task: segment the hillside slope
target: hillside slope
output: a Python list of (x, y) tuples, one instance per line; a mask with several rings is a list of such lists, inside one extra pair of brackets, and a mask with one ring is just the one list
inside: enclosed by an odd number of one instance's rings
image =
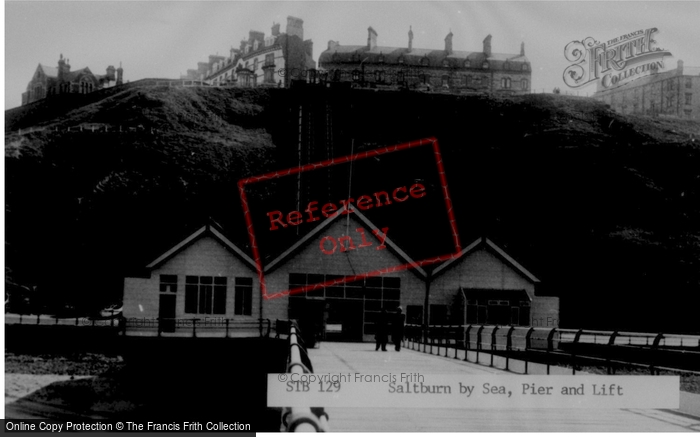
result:
[[(297, 164), (299, 106), (308, 111), (309, 136), (304, 144), (332, 143), (332, 156), (428, 137), (439, 138), (463, 245), (484, 234), (498, 243), (543, 281), (538, 293), (561, 296), (563, 325), (593, 328), (698, 331), (694, 314), (700, 299), (700, 156), (699, 123), (621, 116), (591, 99), (550, 95), (531, 95), (508, 98), (305, 88), (289, 90), (258, 90), (150, 87), (117, 91), (56, 116), (57, 110), (6, 111), (6, 248), (9, 279), (18, 284), (37, 285), (43, 304), (57, 306), (68, 300), (93, 307), (119, 298), (122, 276), (132, 273), (210, 218), (219, 222), (238, 245), (247, 246), (236, 185), (239, 178)], [(32, 127), (45, 130), (19, 135), (15, 129)]]

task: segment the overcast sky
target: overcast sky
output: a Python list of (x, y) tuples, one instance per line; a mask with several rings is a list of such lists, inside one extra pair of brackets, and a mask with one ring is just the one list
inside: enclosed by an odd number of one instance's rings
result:
[[(21, 97), (38, 64), (56, 66), (60, 53), (69, 59), (73, 69), (88, 67), (96, 74), (103, 74), (108, 65), (123, 66), (125, 80), (132, 81), (148, 77), (177, 78), (212, 54), (225, 55), (254, 29), (269, 33), (273, 22), (281, 22), (283, 31), (288, 14), (304, 19), (304, 37), (314, 41), (314, 61), (326, 47), (329, 39), (350, 45), (364, 45), (367, 39), (367, 28), (371, 26), (378, 31), (378, 45), (406, 47), (409, 26), (413, 27), (415, 48), (443, 49), (445, 35), (452, 30), (454, 50), (481, 51), (483, 38), (491, 33), (493, 51), (500, 53), (519, 53), (520, 43), (525, 42), (526, 54), (532, 63), (532, 90), (568, 89), (561, 78), (568, 63), (564, 57), (564, 47), (571, 41), (591, 37), (603, 41), (641, 29), (657, 26), (656, 45), (670, 51), (675, 57), (666, 60), (667, 69), (674, 68), (678, 59), (684, 60), (686, 66), (700, 66), (700, 24), (700, 2), (599, 1), (435, 2), (327, 2), (287, 1), (283, 2), (95, 1), (6, 1), (5, 6), (5, 109), (21, 105)], [(594, 87), (580, 89), (583, 94), (594, 92)]]

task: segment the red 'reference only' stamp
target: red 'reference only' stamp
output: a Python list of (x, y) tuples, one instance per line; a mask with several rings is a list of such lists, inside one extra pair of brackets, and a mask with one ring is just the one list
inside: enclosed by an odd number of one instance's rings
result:
[[(253, 257), (256, 265), (263, 299), (268, 299), (296, 294), (394, 272), (431, 265), (453, 258), (462, 250), (437, 138), (426, 138), (406, 143), (375, 149), (246, 178), (237, 182)], [(344, 215), (360, 215), (380, 209), (387, 210), (396, 205), (406, 205), (431, 196), (433, 210), (438, 205), (443, 205), (445, 210), (437, 215), (449, 231), (449, 248), (446, 253), (433, 254), (418, 260), (365, 272), (361, 272), (324, 282), (268, 293), (265, 277), (265, 269), (259, 243), (260, 231), (272, 236), (312, 223), (323, 223)], [(299, 178), (303, 174), (359, 162), (373, 158), (377, 160), (396, 156), (399, 152), (424, 149), (421, 156), (426, 157), (428, 152), (434, 158), (434, 165), (423, 162), (419, 165), (435, 169), (437, 173), (433, 175), (435, 190), (427, 190), (425, 179), (399, 182), (386, 189), (373, 189), (357, 195), (325, 201), (315, 200), (304, 202), (297, 201), (296, 207), (283, 208), (269, 203), (253, 205), (249, 200), (247, 190), (266, 181), (278, 182), (282, 185), (291, 185), (288, 178), (292, 176)], [(318, 248), (325, 255), (368, 247), (373, 245), (366, 239), (366, 235), (375, 235), (379, 244), (372, 249), (384, 250), (389, 227), (378, 227), (372, 230), (359, 227), (356, 231), (357, 247), (349, 235), (336, 238), (327, 235), (321, 239)], [(385, 174), (391, 174), (392, 168), (385, 168)]]

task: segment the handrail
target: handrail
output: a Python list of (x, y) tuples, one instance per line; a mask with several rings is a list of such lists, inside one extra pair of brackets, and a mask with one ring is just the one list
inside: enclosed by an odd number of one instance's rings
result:
[(429, 344), (431, 354), (433, 345), (438, 346), (438, 355), (441, 355), (441, 347), (445, 347), (444, 356), (448, 356), (450, 348), (454, 348), (454, 358), (458, 359), (460, 349), (464, 354), (464, 361), (470, 361), (469, 354), (475, 351), (478, 364), (481, 352), (490, 351), (490, 365), (494, 366), (494, 355), (505, 356), (505, 370), (510, 370), (510, 360), (515, 359), (524, 361), (526, 374), (533, 357), (540, 357), (549, 374), (551, 365), (564, 361), (571, 368), (574, 375), (584, 361), (604, 362), (609, 374), (613, 372), (613, 366), (625, 364), (648, 369), (651, 374), (657, 374), (659, 370), (681, 371), (700, 374), (700, 367), (693, 363), (700, 363), (700, 336), (683, 334), (640, 333), (620, 331), (604, 331), (583, 329), (534, 327), (528, 326), (471, 324), (467, 325), (428, 325), (406, 324), (412, 343), (411, 348), (420, 351), (421, 338), (425, 338), (422, 352), (429, 352), (426, 348)]
[[(328, 431), (328, 415), (322, 408), (300, 407), (283, 408), (282, 417), (282, 422), (287, 432), (324, 432)], [(304, 347), (299, 328), (295, 322), (289, 321), (289, 355), (287, 365), (287, 373), (296, 374), (312, 373), (313, 371), (308, 355)], [(307, 359), (305, 364), (304, 355)]]

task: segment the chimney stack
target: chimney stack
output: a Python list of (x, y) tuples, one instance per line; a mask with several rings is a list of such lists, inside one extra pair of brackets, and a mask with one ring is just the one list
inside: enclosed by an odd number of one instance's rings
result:
[(492, 37), (493, 36), (489, 35), (484, 39), (483, 44), (483, 52), (486, 56), (487, 58), (491, 56), (492, 53), (491, 48), (491, 41)]
[(525, 52), (524, 43), (523, 41), (521, 44), (520, 56), (525, 56)]
[(412, 45), (413, 37), (412, 26), (409, 27), (408, 39), (409, 37), (408, 44), (408, 52), (411, 52), (412, 50)]
[(377, 38), (377, 34), (375, 30), (370, 26), (368, 29), (368, 35), (367, 46), (368, 50), (373, 50), (377, 45), (377, 41), (376, 43)]
[(453, 35), (451, 31), (448, 34), (445, 38), (445, 52), (449, 55), (453, 53), (453, 48), (452, 41)]
[(273, 23), (273, 25), (271, 29), (271, 35), (275, 37), (280, 35), (280, 24), (278, 23)]
[(328, 48), (327, 48), (329, 51), (335, 49), (339, 44), (339, 42), (337, 41), (329, 40), (328, 43)]

